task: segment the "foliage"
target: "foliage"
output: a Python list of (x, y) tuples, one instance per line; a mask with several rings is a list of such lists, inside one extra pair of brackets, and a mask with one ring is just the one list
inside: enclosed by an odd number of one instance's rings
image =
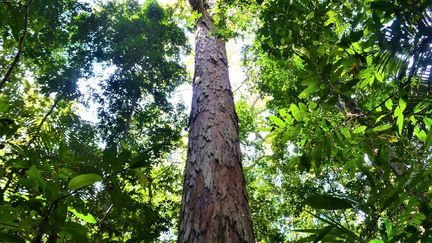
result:
[[(411, 1), (293, 1), (275, 0), (264, 2), (261, 14), (262, 26), (259, 31), (252, 52), (245, 64), (251, 66), (249, 76), (263, 95), (271, 97), (267, 104), (272, 114), (267, 119), (272, 131), (264, 142), (270, 141), (273, 151), (263, 156), (269, 176), (265, 184), (282, 194), (269, 207), (282, 209), (272, 222), (300, 222), (287, 228), (280, 227), (279, 231), (287, 240), (314, 241), (324, 240), (367, 241), (377, 238), (387, 240), (429, 241), (431, 236), (430, 173), (430, 145), (426, 135), (430, 133), (431, 106), (430, 91), (431, 16), (430, 1), (420, 1), (415, 4)], [(251, 197), (267, 197), (269, 192), (259, 192), (254, 186)], [(267, 237), (272, 231), (257, 232), (260, 240), (272, 242)], [(308, 215), (313, 215), (319, 221), (310, 221), (303, 212), (313, 212)], [(270, 224), (256, 217), (256, 225)], [(310, 235), (302, 239), (297, 237), (306, 233)]]
[[(109, 2), (105, 4), (89, 6), (78, 1), (67, 0), (63, 1), (8, 1), (0, 5), (1, 20), (0, 25), (0, 62), (2, 67), (13, 66), (13, 71), (0, 96), (0, 164), (1, 168), (0, 193), (0, 241), (12, 242), (31, 241), (37, 242), (140, 241), (149, 242), (160, 237), (177, 219), (179, 199), (170, 195), (179, 193), (179, 170), (171, 167), (176, 162), (168, 156), (181, 144), (181, 133), (186, 121), (181, 106), (174, 106), (168, 101), (170, 93), (185, 80), (185, 71), (179, 60), (179, 55), (188, 51), (185, 35), (175, 24), (171, 16), (172, 10), (161, 8), (156, 2), (148, 1), (143, 5), (133, 2)], [(81, 119), (77, 103), (81, 98), (78, 82), (95, 82), (100, 80), (101, 84), (93, 102), (99, 102), (99, 122), (95, 124)], [(26, 24), (28, 28), (23, 47), (23, 54), (15, 66), (10, 65)], [(97, 66), (115, 71), (105, 80), (98, 79)], [(24, 16), (28, 9), (28, 21)], [(1, 68), (2, 77), (6, 70)]]

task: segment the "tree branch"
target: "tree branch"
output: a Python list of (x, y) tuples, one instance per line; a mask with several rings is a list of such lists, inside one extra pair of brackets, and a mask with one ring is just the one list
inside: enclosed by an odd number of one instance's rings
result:
[(4, 77), (1, 81), (0, 84), (0, 91), (3, 86), (9, 79), (14, 69), (18, 62), (23, 51), (25, 38), (28, 32), (29, 18), (30, 7), (33, 1), (34, 0), (29, 0), (27, 6), (26, 4), (25, 17), (25, 26), (24, 31), (20, 38), (17, 52), (12, 63), (11, 64)]

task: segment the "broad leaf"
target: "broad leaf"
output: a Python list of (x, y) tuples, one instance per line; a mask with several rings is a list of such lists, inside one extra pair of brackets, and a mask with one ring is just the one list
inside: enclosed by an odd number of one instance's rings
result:
[(39, 172), (39, 170), (37, 170), (35, 166), (32, 166), (31, 168), (26, 171), (27, 176), (32, 180), (35, 184), (36, 189), (40, 191), (42, 194), (45, 190), (46, 186), (46, 182)]
[(345, 199), (335, 197), (327, 195), (315, 195), (306, 199), (304, 202), (308, 205), (314, 208), (319, 209), (325, 209), (332, 210), (345, 209), (352, 208), (352, 206), (351, 202)]
[(98, 223), (97, 222), (93, 215), (89, 213), (85, 215), (81, 213), (78, 212), (78, 211), (71, 207), (68, 207), (68, 211), (71, 212), (77, 217), (85, 222), (92, 224)]
[(69, 182), (68, 187), (70, 190), (74, 190), (78, 189), (91, 185), (96, 182), (101, 181), (103, 178), (100, 176), (96, 174), (83, 174), (75, 177)]
[(385, 103), (385, 107), (389, 110), (391, 111), (393, 108), (393, 104), (392, 99), (388, 99)]
[(353, 130), (353, 133), (358, 134), (364, 134), (365, 131), (367, 127), (365, 126), (360, 126), (356, 128)]
[(269, 118), (269, 120), (273, 122), (273, 123), (279, 127), (281, 127), (281, 128), (285, 126), (285, 124), (283, 120), (278, 117), (274, 115), (270, 115)]
[(299, 109), (295, 104), (291, 104), (290, 107), (291, 112), (295, 119), (295, 120), (300, 121), (302, 120), (301, 113)]

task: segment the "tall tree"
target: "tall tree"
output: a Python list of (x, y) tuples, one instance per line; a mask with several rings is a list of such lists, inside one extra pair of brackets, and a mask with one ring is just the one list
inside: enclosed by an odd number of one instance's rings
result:
[(215, 36), (211, 11), (214, 6), (214, 1), (189, 1), (192, 9), (201, 15), (197, 22), (196, 41), (195, 72), (193, 82), (193, 89), (192, 108), (189, 121), (190, 129), (187, 161), (184, 176), (185, 176), (182, 203), (179, 242), (254, 242), (254, 238), (242, 166), (238, 133), (238, 121), (234, 106), (234, 102), (229, 80), (225, 42), (221, 37)]

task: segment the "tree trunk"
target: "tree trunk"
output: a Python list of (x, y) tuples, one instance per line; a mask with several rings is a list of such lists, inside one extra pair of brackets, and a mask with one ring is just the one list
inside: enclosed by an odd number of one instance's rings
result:
[(181, 221), (178, 242), (255, 242), (245, 186), (245, 181), (243, 173), (238, 133), (238, 122), (228, 75), (228, 65), (224, 40), (211, 35), (212, 21), (205, 11), (197, 24), (196, 41), (195, 72), (193, 82), (193, 91), (192, 108), (189, 121), (190, 129), (187, 160), (184, 175), (184, 182), (181, 215)]

